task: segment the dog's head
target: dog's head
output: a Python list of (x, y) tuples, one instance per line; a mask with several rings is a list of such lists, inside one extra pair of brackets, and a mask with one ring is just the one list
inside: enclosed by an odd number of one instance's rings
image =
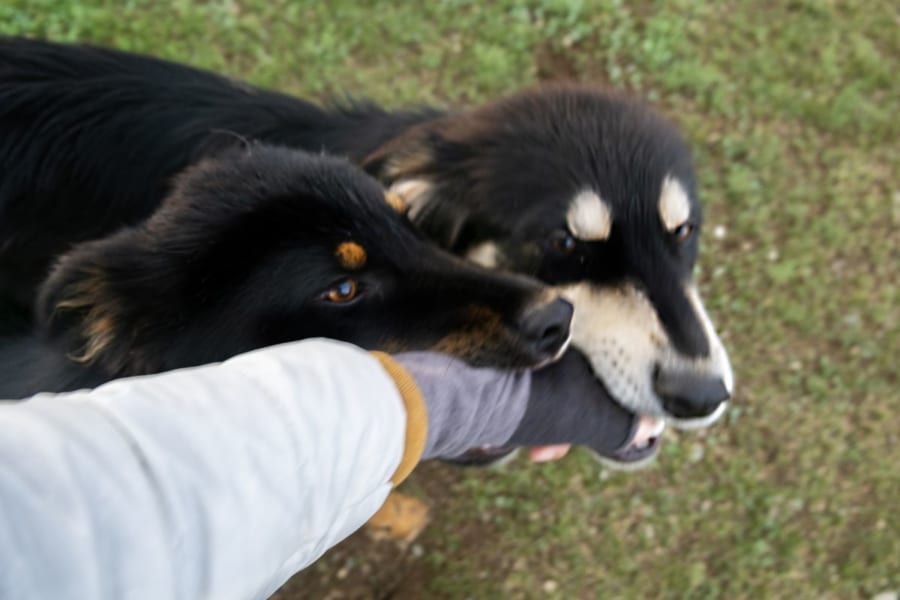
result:
[(92, 365), (110, 376), (146, 373), (222, 359), (250, 349), (290, 340), (320, 336), (345, 340), (364, 347), (392, 350), (437, 349), (479, 365), (527, 368), (559, 356), (568, 341), (572, 305), (525, 277), (494, 272), (468, 263), (432, 246), (411, 224), (377, 182), (343, 160), (267, 146), (252, 146), (194, 165), (176, 180), (171, 196), (147, 222), (98, 241), (82, 244), (63, 257), (41, 290), (38, 309), (50, 337), (60, 342), (72, 358)]
[(554, 286), (575, 303), (574, 344), (583, 351), (612, 395), (634, 412), (663, 417), (683, 427), (708, 425), (721, 415), (734, 386), (729, 360), (692, 282), (702, 221), (689, 149), (674, 127), (640, 105), (584, 87), (562, 87), (522, 93), (475, 110), (423, 123), (373, 152), (365, 166), (409, 201), (411, 217), (427, 234), (447, 248), (482, 265), (533, 275)]

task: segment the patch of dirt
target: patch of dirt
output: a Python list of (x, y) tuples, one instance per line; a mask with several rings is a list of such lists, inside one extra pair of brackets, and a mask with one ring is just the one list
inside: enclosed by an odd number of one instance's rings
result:
[[(594, 85), (600, 88), (612, 91), (623, 91), (621, 86), (617, 86), (611, 82), (605, 68), (605, 63), (602, 59), (602, 47), (589, 39), (577, 43), (568, 48), (555, 41), (547, 40), (538, 45), (534, 53), (534, 62), (538, 81), (542, 83), (553, 83), (576, 82)], [(579, 56), (583, 57), (587, 55), (592, 57), (591, 61), (578, 60)]]
[(550, 41), (545, 41), (537, 47), (534, 58), (538, 80), (542, 82), (556, 82), (575, 81), (579, 79), (578, 69), (572, 53), (568, 53)]

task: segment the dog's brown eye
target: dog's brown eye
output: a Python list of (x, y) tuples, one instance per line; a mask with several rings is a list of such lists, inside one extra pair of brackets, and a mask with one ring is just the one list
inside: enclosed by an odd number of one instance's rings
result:
[(576, 243), (576, 239), (567, 231), (561, 230), (553, 233), (550, 239), (550, 246), (555, 251), (562, 254), (569, 254), (575, 249)]
[(684, 242), (688, 240), (693, 233), (694, 229), (693, 225), (687, 222), (686, 222), (674, 229), (673, 234), (675, 238), (678, 242)]
[(359, 286), (356, 280), (348, 278), (337, 283), (333, 287), (323, 294), (322, 298), (328, 302), (340, 304), (349, 302), (357, 298)]

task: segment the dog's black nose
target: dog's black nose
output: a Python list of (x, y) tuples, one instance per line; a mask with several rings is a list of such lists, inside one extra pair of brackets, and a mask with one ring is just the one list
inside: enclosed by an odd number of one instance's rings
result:
[(663, 400), (663, 408), (672, 416), (678, 418), (700, 418), (712, 414), (719, 406), (723, 402), (729, 399), (730, 392), (722, 378), (688, 371), (668, 371), (658, 368), (655, 373), (654, 384), (655, 393)]
[(570, 337), (570, 327), (574, 310), (573, 305), (564, 299), (556, 299), (554, 301), (526, 311), (519, 321), (519, 330), (535, 354), (543, 358), (553, 358), (558, 354)]

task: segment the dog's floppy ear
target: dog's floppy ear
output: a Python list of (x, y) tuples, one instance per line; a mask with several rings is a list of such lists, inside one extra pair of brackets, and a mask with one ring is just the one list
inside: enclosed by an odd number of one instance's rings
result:
[(465, 229), (471, 211), (459, 197), (463, 192), (467, 180), (464, 176), (468, 153), (464, 145), (448, 140), (442, 132), (445, 124), (439, 121), (426, 123), (412, 128), (379, 147), (363, 161), (363, 168), (382, 182), (390, 192), (401, 197), (407, 206), (407, 216), (428, 236), (443, 247), (456, 251), (465, 237)]
[(411, 203), (407, 216), (427, 237), (442, 247), (452, 252), (462, 251), (468, 243), (467, 227), (470, 221), (471, 213), (465, 205), (452, 199), (441, 193), (441, 186), (433, 186), (428, 199), (417, 203)]
[(130, 375), (151, 372), (156, 368), (139, 346), (139, 335), (150, 317), (157, 320), (159, 307), (165, 304), (164, 289), (157, 285), (159, 278), (154, 276), (155, 263), (143, 259), (137, 241), (139, 231), (126, 230), (102, 240), (82, 243), (61, 258), (39, 291), (36, 313), (40, 326), (48, 337), (62, 346), (71, 360), (94, 367), (111, 376)]

